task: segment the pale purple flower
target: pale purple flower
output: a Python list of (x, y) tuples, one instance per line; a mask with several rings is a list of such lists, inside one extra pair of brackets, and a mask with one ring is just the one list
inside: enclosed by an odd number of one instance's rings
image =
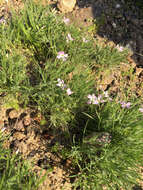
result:
[(139, 108), (139, 110), (142, 114), (143, 112), (143, 108)]
[(69, 41), (73, 41), (75, 39), (72, 38), (70, 33), (69, 32), (66, 38), (66, 42), (69, 43)]
[(63, 83), (65, 82), (61, 79), (59, 78), (57, 79), (58, 83), (59, 84), (55, 84), (58, 86), (62, 88), (63, 91), (66, 87), (66, 84)]
[(3, 16), (0, 20), (0, 24), (6, 24), (6, 21), (4, 17)]
[(63, 18), (63, 22), (67, 25), (70, 21), (70, 19), (65, 17)]
[(129, 101), (128, 103), (126, 103), (125, 107), (128, 108), (132, 105), (131, 104)]
[(68, 59), (68, 54), (65, 54), (64, 51), (60, 51), (59, 53), (58, 51), (57, 59), (63, 59), (61, 60), (66, 61), (67, 57)]
[(90, 94), (86, 97), (89, 99), (87, 103), (90, 104), (99, 104), (99, 100), (98, 99), (95, 95), (95, 94), (90, 95), (92, 94)]
[(73, 93), (70, 88), (66, 88), (68, 89), (66, 91), (68, 96), (72, 94), (73, 94)]
[(82, 38), (84, 43), (86, 43), (90, 41), (88, 40), (84, 37)]
[(126, 102), (120, 102), (122, 108), (130, 108), (131, 104), (130, 102), (124, 103)]
[(125, 49), (123, 48), (125, 47), (117, 45), (116, 47), (120, 53), (121, 52)]

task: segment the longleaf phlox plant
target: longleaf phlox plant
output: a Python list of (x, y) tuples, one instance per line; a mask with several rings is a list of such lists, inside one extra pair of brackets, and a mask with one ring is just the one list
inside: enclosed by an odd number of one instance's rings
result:
[(50, 6), (44, 6), (41, 4), (27, 1), (23, 9), (18, 12), (12, 11), (10, 18), (0, 23), (0, 92), (8, 95), (15, 96), (20, 105), (29, 106), (43, 114), (48, 123), (47, 127), (59, 128), (63, 132), (68, 132), (68, 141), (70, 138), (70, 150), (68, 149), (67, 157), (72, 159), (73, 166), (77, 169), (73, 177), (76, 177), (73, 184), (74, 188), (98, 190), (106, 188), (110, 190), (122, 188), (129, 189), (132, 185), (136, 184), (139, 178), (138, 167), (142, 164), (143, 132), (143, 121), (142, 116), (143, 108), (140, 102), (136, 98), (118, 99), (107, 91), (98, 91), (95, 80), (95, 75), (98, 71), (98, 68), (108, 68), (119, 65), (121, 62), (126, 60), (127, 50), (120, 46), (116, 48), (106, 47), (101, 46), (98, 42), (72, 25), (68, 18), (57, 15)]

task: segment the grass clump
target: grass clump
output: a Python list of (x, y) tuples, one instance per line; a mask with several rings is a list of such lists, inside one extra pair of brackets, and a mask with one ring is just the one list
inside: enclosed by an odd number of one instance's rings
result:
[[(139, 108), (134, 101), (130, 106), (130, 102), (126, 103), (127, 107), (119, 102), (112, 100), (112, 102), (106, 102), (106, 104), (103, 103), (99, 105), (92, 105), (88, 113), (84, 113), (87, 118), (85, 127), (83, 131), (83, 136), (81, 146), (74, 146), (73, 151), (70, 156), (75, 160), (79, 167), (79, 174), (76, 180), (76, 188), (79, 187), (82, 189), (121, 189), (119, 188), (127, 189), (131, 189), (134, 185), (138, 183), (137, 179), (140, 179), (139, 170), (139, 166), (142, 165), (143, 160), (142, 157), (142, 150), (143, 142), (142, 144), (143, 134), (142, 127), (143, 123), (142, 119), (142, 113), (140, 113)], [(78, 152), (75, 155), (75, 151)]]
[(87, 36), (88, 41), (85, 40), (85, 34), (83, 34), (77, 29), (72, 26), (67, 26), (62, 19), (52, 12), (51, 8), (36, 4), (28, 1), (23, 9), (17, 15), (14, 11), (11, 17), (6, 24), (2, 24), (0, 30), (0, 35), (2, 40), (0, 43), (1, 50), (0, 59), (0, 92), (8, 95), (14, 96), (17, 101), (24, 106), (30, 106), (40, 111), (48, 122), (48, 127), (57, 127), (62, 130), (68, 132), (68, 139), (70, 139), (70, 150), (65, 151), (66, 157), (71, 157), (73, 164), (77, 170), (74, 188), (97, 190), (104, 189), (116, 189), (121, 188), (128, 189), (136, 182), (139, 177), (137, 169), (142, 163), (142, 140), (143, 134), (142, 121), (142, 113), (139, 112), (139, 107), (134, 99), (130, 102), (126, 100), (117, 100), (106, 92), (98, 92), (95, 83), (95, 68), (108, 68), (119, 65), (121, 61), (125, 61), (126, 51), (121, 52), (116, 49), (99, 45), (97, 41), (95, 42)]
[[(72, 120), (77, 109), (83, 106), (86, 97), (94, 87), (94, 77), (92, 73), (92, 68), (96, 65), (109, 65), (111, 62), (117, 65), (124, 56), (117, 56), (121, 54), (116, 51), (112, 53), (110, 48), (105, 48), (98, 46), (95, 47), (92, 40), (84, 41), (85, 36), (77, 29), (72, 26), (68, 27), (62, 20), (52, 13), (49, 7), (44, 7), (41, 5), (30, 2), (26, 2), (24, 9), (20, 10), (19, 15), (13, 11), (12, 16), (7, 22), (8, 23), (1, 28), (1, 38), (3, 38), (1, 45), (1, 67), (2, 67), (1, 74), (2, 79), (1, 82), (0, 91), (10, 91), (15, 94), (17, 92), (21, 97), (23, 104), (29, 102), (45, 114), (48, 119), (50, 119), (52, 125), (57, 126), (61, 126), (65, 125)], [(57, 87), (58, 79), (63, 80), (66, 86), (65, 89)], [(58, 53), (60, 53), (63, 52), (67, 57), (65, 61), (62, 57), (58, 59)], [(66, 95), (66, 91), (70, 89), (73, 93), (69, 96)], [(3, 46), (6, 40), (6, 44)]]
[[(14, 12), (11, 19), (3, 29), (5, 37), (9, 39), (7, 47), (11, 42), (12, 46), (11, 54), (7, 53), (8, 49), (1, 46), (5, 52), (1, 60), (1, 64), (7, 63), (7, 68), (10, 67), (11, 75), (9, 75), (9, 70), (6, 70), (2, 64), (1, 74), (3, 78), (1, 86), (1, 91), (10, 91), (16, 94), (16, 90), (20, 94), (24, 104), (25, 102), (29, 102), (46, 115), (46, 116), (54, 126), (62, 126), (67, 124), (72, 118), (77, 107), (83, 104), (84, 98), (91, 90), (94, 86), (92, 71), (92, 54), (95, 52), (91, 41), (87, 45), (87, 47), (79, 37), (79, 31), (72, 27), (68, 29), (64, 22), (51, 13), (49, 7), (46, 8), (29, 2), (20, 13), (20, 18)], [(67, 59), (63, 61), (63, 58), (58, 58), (58, 53), (62, 52), (67, 55)], [(64, 86), (58, 86), (58, 80), (64, 81)], [(14, 52), (15, 48), (19, 50), (19, 57)], [(17, 60), (15, 64), (11, 63), (16, 55)], [(73, 93), (70, 95), (66, 94), (71, 90)], [(9, 82), (10, 81), (11, 86), (8, 86)], [(3, 59), (7, 59), (4, 63)], [(75, 39), (73, 41), (69, 38)], [(5, 27), (8, 29), (5, 31)], [(6, 58), (6, 53), (8, 54)]]
[(27, 190), (35, 190), (38, 188), (39, 182), (39, 181), (36, 175), (32, 173), (30, 166), (17, 155), (11, 152), (11, 150), (3, 148), (3, 142), (4, 140), (1, 133), (0, 136), (0, 189), (2, 190), (6, 189), (11, 190), (22, 190), (20, 189)]

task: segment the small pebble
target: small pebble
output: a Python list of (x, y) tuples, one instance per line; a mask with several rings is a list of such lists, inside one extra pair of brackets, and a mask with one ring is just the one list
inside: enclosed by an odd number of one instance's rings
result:
[(31, 118), (29, 117), (25, 117), (23, 122), (24, 122), (25, 127), (26, 126), (30, 125), (31, 121)]
[(11, 112), (10, 110), (9, 117), (11, 119), (18, 118), (19, 115), (17, 111), (16, 110), (12, 110)]

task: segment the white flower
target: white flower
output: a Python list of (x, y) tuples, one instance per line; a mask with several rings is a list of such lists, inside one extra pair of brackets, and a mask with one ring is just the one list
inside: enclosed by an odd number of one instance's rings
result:
[(66, 87), (66, 84), (63, 83), (65, 82), (61, 79), (59, 78), (57, 79), (58, 83), (59, 84), (55, 84), (58, 86), (62, 88), (63, 91)]
[(61, 60), (66, 61), (68, 57), (68, 54), (65, 54), (64, 51), (60, 51), (59, 53), (58, 51), (57, 59), (63, 59)]
[(125, 47), (117, 45), (116, 47), (120, 53), (121, 52), (125, 49), (123, 48)]
[(143, 112), (143, 108), (139, 108), (139, 110), (142, 114)]
[(120, 4), (116, 4), (116, 6), (115, 6), (117, 9), (121, 7), (121, 5)]
[(70, 19), (65, 17), (63, 18), (63, 22), (67, 25), (70, 21)]
[(18, 154), (19, 153), (19, 149), (17, 149), (15, 153)]
[(71, 41), (75, 40), (72, 38), (70, 33), (69, 32), (66, 38), (67, 44), (70, 40)]
[(67, 96), (68, 95), (74, 94), (73, 93), (69, 87), (66, 91), (67, 92)]
[(109, 97), (108, 92), (109, 91), (104, 91), (103, 93), (106, 98)]
[(113, 22), (112, 25), (115, 29), (116, 27), (116, 23)]

